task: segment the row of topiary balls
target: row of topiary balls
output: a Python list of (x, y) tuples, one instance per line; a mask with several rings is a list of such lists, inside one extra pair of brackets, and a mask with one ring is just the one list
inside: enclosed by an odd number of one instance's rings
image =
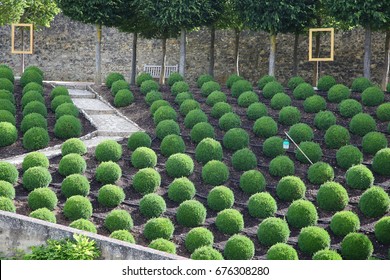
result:
[(125, 80), (124, 76), (121, 74), (116, 72), (112, 72), (106, 77), (105, 84), (110, 90), (112, 95), (114, 96), (114, 103), (115, 107), (124, 107), (128, 106), (134, 102), (134, 95), (130, 90), (130, 85)]

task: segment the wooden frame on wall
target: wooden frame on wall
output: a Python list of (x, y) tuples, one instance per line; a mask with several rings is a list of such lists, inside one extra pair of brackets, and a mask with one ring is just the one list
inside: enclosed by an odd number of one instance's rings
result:
[[(12, 24), (11, 39), (11, 53), (14, 54), (33, 54), (33, 38), (34, 40), (33, 31), (33, 24)], [(29, 28), (30, 38), (30, 42), (29, 49), (25, 50), (15, 50), (15, 29), (18, 27), (27, 27)], [(22, 40), (24, 39), (23, 37)]]
[[(334, 28), (313, 28), (309, 29), (309, 61), (314, 61), (318, 62), (327, 61), (334, 61)], [(313, 41), (313, 33), (315, 33), (316, 32), (330, 32), (331, 37), (330, 44), (331, 42), (330, 49), (330, 57), (326, 57), (322, 58), (322, 57), (317, 58), (313, 57), (313, 51), (312, 53), (313, 44), (312, 39)]]

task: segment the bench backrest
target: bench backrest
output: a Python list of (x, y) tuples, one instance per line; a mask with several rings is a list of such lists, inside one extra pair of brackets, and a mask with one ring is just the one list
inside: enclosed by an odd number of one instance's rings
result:
[[(159, 78), (161, 74), (161, 65), (144, 65), (144, 67), (143, 72), (151, 74), (152, 77), (155, 78)], [(165, 76), (167, 79), (170, 75), (170, 74), (178, 71), (178, 65), (166, 65), (165, 68)]]

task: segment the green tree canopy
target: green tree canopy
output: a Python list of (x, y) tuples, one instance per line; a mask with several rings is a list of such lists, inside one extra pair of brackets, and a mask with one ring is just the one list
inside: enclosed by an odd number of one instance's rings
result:
[(0, 2), (0, 26), (8, 24), (13, 23), (19, 22), (19, 20), (23, 13), (26, 6), (26, 1), (14, 0), (3, 0), (1, 1)]

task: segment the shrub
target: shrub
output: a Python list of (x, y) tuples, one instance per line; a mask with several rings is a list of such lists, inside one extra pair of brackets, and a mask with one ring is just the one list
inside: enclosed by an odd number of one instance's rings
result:
[(274, 216), (277, 210), (277, 204), (275, 200), (269, 193), (264, 192), (262, 193), (256, 193), (252, 195), (249, 199), (248, 204), (248, 210), (250, 215), (255, 218), (260, 218), (262, 219)]
[(245, 172), (241, 175), (239, 184), (241, 189), (246, 193), (249, 194), (253, 194), (264, 191), (266, 186), (266, 181), (263, 175), (260, 171), (254, 170), (250, 170)]
[(80, 120), (77, 118), (73, 116), (69, 115), (65, 115), (65, 116), (60, 117), (57, 121), (54, 128), (54, 132), (57, 137), (63, 139), (67, 139), (76, 137), (81, 135), (82, 126)]
[(347, 192), (344, 187), (340, 184), (335, 182), (327, 182), (320, 186), (317, 195), (317, 203), (320, 208), (326, 211), (339, 211), (344, 209), (347, 205), (349, 201), (349, 197)]
[(122, 203), (123, 202), (125, 198), (125, 194), (122, 188), (117, 186), (108, 184), (109, 185), (105, 185), (99, 189), (98, 194), (98, 203), (105, 207), (115, 207)]
[(80, 219), (84, 219), (88, 220), (92, 215), (92, 205), (88, 198), (86, 198), (80, 195), (75, 195), (73, 196), (68, 198), (65, 203), (64, 205), (64, 209), (63, 209), (65, 217), (73, 221), (76, 220)]
[(257, 237), (260, 243), (261, 244), (267, 246), (271, 246), (277, 243), (286, 243), (290, 235), (290, 231), (288, 225), (286, 221), (279, 218), (271, 217), (262, 221), (259, 226), (257, 232)]
[(120, 166), (117, 164), (113, 162), (109, 161), (110, 162), (104, 162), (100, 163), (98, 167), (96, 169), (96, 180), (104, 184), (113, 184), (117, 181), (119, 180), (122, 175), (122, 171)]
[(338, 149), (350, 143), (350, 135), (347, 129), (339, 125), (331, 125), (327, 130), (324, 137), (327, 148), (334, 149)]
[(28, 198), (28, 204), (30, 209), (35, 210), (41, 208), (46, 208), (50, 210), (52, 210), (56, 207), (58, 200), (56, 194), (50, 189), (46, 187), (38, 187), (29, 193)]
[(189, 112), (193, 110), (200, 109), (200, 105), (198, 101), (190, 99), (189, 100), (185, 100), (180, 106), (179, 110), (181, 114), (181, 115), (186, 116)]
[(358, 114), (363, 112), (363, 109), (361, 103), (353, 99), (345, 99), (347, 100), (343, 100), (339, 105), (339, 111), (341, 116), (348, 118), (352, 117)]
[(187, 234), (185, 238), (185, 246), (187, 250), (191, 253), (192, 253), (197, 249), (206, 246), (212, 246), (214, 242), (214, 237), (212, 232), (205, 228), (201, 227), (197, 227), (190, 230)]
[(229, 170), (228, 168), (223, 162), (215, 160), (210, 160), (212, 161), (209, 161), (203, 166), (202, 171), (202, 178), (205, 183), (208, 184), (215, 186), (217, 185), (221, 185), (227, 181), (229, 177)]
[(150, 106), (156, 101), (158, 100), (162, 100), (164, 99), (162, 93), (158, 91), (153, 91), (153, 90), (149, 92), (148, 92), (145, 97), (144, 99), (146, 103)]
[(32, 101), (25, 106), (23, 110), (23, 116), (25, 116), (31, 113), (38, 113), (45, 117), (46, 119), (47, 115), (47, 109), (45, 105), (38, 101)]
[(23, 133), (27, 132), (30, 128), (35, 127), (39, 127), (43, 128), (47, 130), (47, 120), (41, 115), (37, 113), (32, 113), (27, 115), (23, 118), (23, 119), (20, 126), (21, 130)]
[(23, 95), (28, 92), (31, 91), (36, 91), (40, 92), (43, 96), (44, 93), (44, 89), (42, 85), (34, 82), (30, 82), (32, 83), (28, 83), (24, 88), (23, 86), (22, 95)]
[(388, 176), (390, 175), (390, 148), (386, 148), (377, 152), (372, 162), (372, 167), (373, 171), (381, 175)]
[(335, 81), (334, 77), (328, 75), (324, 75), (326, 76), (321, 77), (318, 81), (317, 87), (318, 89), (323, 91), (327, 91), (336, 84), (336, 79)]
[(358, 189), (363, 190), (367, 189), (373, 185), (374, 181), (374, 177), (370, 169), (368, 169), (365, 165), (359, 164), (360, 165), (355, 165), (349, 168), (345, 175), (346, 179), (346, 182), (348, 186), (354, 189)]
[(158, 100), (154, 102), (153, 102), (151, 106), (150, 107), (150, 112), (153, 116), (155, 112), (161, 107), (166, 106), (170, 106), (170, 103), (168, 101), (164, 100)]
[(232, 96), (237, 98), (243, 93), (249, 91), (253, 91), (253, 89), (252, 85), (249, 81), (245, 80), (241, 80), (234, 83), (231, 88), (231, 92)]
[(278, 82), (276, 81), (272, 81), (274, 82), (270, 82), (265, 85), (262, 91), (263, 96), (267, 99), (271, 99), (272, 97), (278, 93), (284, 93), (284, 89), (282, 85)]
[(164, 198), (156, 194), (152, 193), (145, 195), (140, 201), (139, 208), (142, 215), (148, 218), (152, 218), (161, 216), (166, 210), (166, 204)]
[(195, 200), (189, 200), (182, 202), (179, 206), (176, 213), (176, 219), (179, 224), (186, 227), (195, 227), (201, 225), (205, 222), (206, 216), (207, 211), (203, 204)]
[(244, 80), (244, 78), (236, 74), (231, 74), (228, 78), (226, 82), (226, 87), (230, 89), (235, 82), (242, 80)]
[(217, 102), (212, 108), (211, 112), (211, 116), (218, 119), (224, 115), (224, 114), (232, 112), (232, 108), (231, 105), (225, 102)]
[(178, 154), (174, 154), (169, 157), (165, 164), (166, 168), (167, 175), (173, 178), (185, 177), (189, 176), (193, 173), (194, 169), (194, 165), (193, 161), (190, 156), (180, 153), (176, 153)]
[(248, 119), (253, 120), (257, 120), (257, 119), (268, 115), (268, 110), (266, 106), (262, 103), (258, 102), (259, 103), (252, 103), (248, 108), (246, 113), (248, 118)]
[(63, 195), (67, 198), (71, 197), (75, 195), (86, 196), (89, 194), (90, 189), (90, 185), (88, 180), (86, 177), (79, 174), (74, 174), (67, 176), (63, 181), (61, 185), (61, 191)]
[(390, 199), (387, 193), (380, 187), (373, 186), (366, 190), (361, 197), (358, 204), (359, 208), (365, 216), (372, 218), (376, 218), (382, 216), (389, 210), (390, 204)]
[(318, 95), (314, 95), (310, 97), (309, 97), (305, 100), (303, 104), (305, 112), (310, 113), (317, 113), (323, 110), (326, 110), (327, 104), (326, 105), (326, 100), (322, 97)]
[(69, 228), (70, 227), (81, 230), (94, 233), (97, 233), (97, 230), (95, 225), (91, 222), (85, 219), (78, 219), (69, 224)]
[(56, 112), (55, 110), (56, 119), (58, 119), (63, 116), (68, 115), (70, 115), (77, 118), (79, 117), (79, 110), (74, 104), (70, 103), (65, 103), (57, 107)]
[(300, 143), (306, 141), (311, 141), (314, 137), (314, 133), (312, 129), (309, 125), (302, 123), (297, 123), (299, 124), (294, 124), (294, 125), (290, 127), (289, 134), (292, 139), (297, 143)]
[(197, 123), (203, 122), (207, 122), (208, 120), (208, 118), (206, 114), (200, 109), (196, 109), (191, 111), (189, 111), (184, 120), (184, 124), (186, 128), (192, 129)]
[(1, 181), (5, 181), (11, 183), (12, 185), (16, 183), (18, 179), (19, 174), (18, 171), (14, 165), (7, 162), (1, 161), (0, 162), (0, 179)]
[(344, 100), (349, 98), (351, 93), (349, 89), (345, 86), (341, 84), (338, 84), (331, 87), (328, 92), (328, 96), (327, 97), (330, 102), (335, 103), (339, 103)]
[(294, 175), (295, 171), (295, 167), (293, 162), (289, 157), (285, 156), (277, 156), (270, 162), (269, 167), (269, 171), (272, 176), (282, 177), (290, 175)]
[(161, 183), (161, 178), (159, 173), (155, 170), (151, 168), (140, 169), (134, 176), (133, 179), (133, 185), (134, 189), (142, 194), (145, 194), (152, 193), (157, 190)]
[(13, 83), (14, 81), (14, 75), (12, 70), (8, 68), (2, 67), (0, 67), (0, 78), (2, 78), (7, 79)]
[(52, 180), (51, 174), (50, 173), (47, 169), (47, 168), (42, 167), (38, 166), (36, 167), (32, 167), (25, 171), (23, 175), (23, 186), (26, 190), (31, 191), (37, 188), (43, 188), (48, 187)]
[(72, 99), (68, 96), (65, 96), (61, 95), (63, 96), (58, 96), (54, 98), (51, 102), (51, 109), (54, 113), (55, 112), (57, 108), (61, 105), (65, 103), (73, 103)]
[(81, 140), (77, 138), (72, 138), (67, 140), (62, 144), (61, 149), (62, 156), (64, 156), (68, 154), (73, 153), (81, 155), (83, 155), (87, 152), (87, 148), (84, 142)]
[(120, 144), (113, 140), (107, 140), (100, 142), (97, 146), (95, 152), (95, 157), (96, 157), (98, 161), (102, 162), (109, 161), (117, 162), (122, 156), (122, 147)]
[(233, 168), (238, 171), (246, 171), (257, 167), (257, 160), (256, 156), (251, 150), (247, 148), (243, 148), (243, 149), (237, 151), (232, 155), (231, 159)]
[(243, 216), (238, 210), (232, 209), (225, 209), (218, 213), (217, 218), (216, 216), (215, 224), (219, 231), (220, 231), (225, 234), (232, 235), (238, 233), (243, 230), (244, 226), (244, 221)]
[(155, 125), (164, 120), (172, 120), (176, 121), (177, 119), (177, 114), (175, 110), (172, 107), (168, 106), (162, 106), (154, 113), (153, 118)]
[(287, 87), (292, 90), (293, 90), (299, 85), (306, 82), (304, 80), (303, 78), (299, 76), (295, 76), (295, 77), (290, 78), (288, 82)]
[(301, 120), (301, 114), (298, 108), (291, 106), (287, 106), (285, 107), (284, 107), (280, 110), (279, 115), (278, 122), (284, 125), (289, 126), (290, 126), (297, 123)]
[(300, 100), (304, 100), (311, 96), (312, 96), (316, 93), (315, 92), (313, 88), (310, 84), (306, 83), (301, 83), (294, 89), (293, 94), (294, 98)]
[(340, 236), (344, 236), (352, 232), (357, 232), (360, 228), (360, 222), (359, 218), (356, 214), (351, 211), (340, 211), (333, 215), (332, 220), (331, 218), (330, 228), (335, 235)]
[(112, 210), (106, 217), (104, 222), (104, 226), (111, 232), (113, 232), (119, 230), (131, 230), (133, 227), (133, 220), (131, 216), (127, 211), (123, 210)]
[(285, 152), (284, 148), (283, 147), (283, 140), (282, 138), (277, 136), (272, 136), (274, 137), (267, 138), (263, 143), (263, 151), (264, 155), (270, 158), (273, 158), (279, 155), (283, 155)]
[(257, 84), (259, 89), (262, 90), (263, 90), (264, 87), (270, 82), (277, 82), (276, 78), (273, 76), (267, 75), (265, 75), (258, 80), (258, 84)]
[[(140, 169), (150, 167), (155, 167), (157, 163), (157, 156), (155, 152), (151, 149), (146, 147), (139, 147), (132, 153), (131, 158), (131, 162), (134, 167), (138, 169)], [(179, 136), (174, 135), (177, 137)]]
[(11, 212), (15, 213), (16, 212), (16, 208), (13, 201), (10, 199), (6, 197), (0, 197), (0, 210), (3, 211)]
[(46, 208), (40, 208), (36, 210), (31, 212), (29, 215), (29, 217), (45, 221), (53, 223), (56, 223), (56, 218), (53, 212)]
[(226, 131), (227, 131), (233, 128), (239, 128), (241, 125), (241, 121), (240, 117), (236, 114), (232, 112), (231, 112), (224, 114), (219, 120), (219, 126), (221, 130)]
[(385, 96), (383, 91), (379, 88), (374, 86), (375, 87), (370, 87), (364, 90), (362, 94), (362, 101), (363, 105), (370, 106), (377, 106), (383, 103), (384, 101)]
[(128, 139), (127, 147), (132, 151), (133, 151), (139, 147), (151, 147), (151, 141), (152, 143), (150, 136), (145, 132), (140, 131), (138, 132), (132, 133)]
[(253, 243), (248, 237), (238, 234), (236, 234), (229, 238), (225, 246), (224, 251), (224, 255), (227, 260), (251, 260), (253, 257), (255, 252), (255, 248)]
[(134, 238), (132, 234), (127, 230), (117, 230), (113, 232), (112, 232), (109, 237), (115, 239), (134, 244), (136, 243)]
[(389, 235), (390, 229), (390, 217), (382, 217), (375, 225), (375, 236), (380, 243), (385, 244), (390, 244), (390, 233)]
[(366, 260), (372, 255), (373, 251), (373, 246), (369, 238), (365, 235), (361, 233), (350, 233), (345, 237), (341, 243), (341, 254), (343, 258), (347, 260)]
[(152, 80), (148, 80), (143, 82), (142, 83), (140, 88), (140, 92), (144, 95), (151, 91), (158, 91), (160, 87), (158, 83), (156, 81)]
[(307, 175), (310, 182), (313, 184), (319, 185), (324, 183), (328, 181), (332, 181), (334, 178), (334, 171), (332, 167), (328, 164), (324, 162), (318, 162), (316, 163), (315, 163), (309, 167)]
[(166, 157), (168, 157), (174, 154), (179, 153), (184, 153), (186, 149), (186, 146), (182, 137), (181, 137), (177, 135), (173, 134), (165, 137), (162, 141), (160, 145), (160, 149), (162, 154)]
[(51, 99), (53, 99), (58, 96), (63, 95), (69, 96), (69, 92), (67, 88), (63, 86), (56, 86), (51, 92), (51, 96), (50, 94)]
[(6, 181), (0, 180), (0, 197), (6, 197), (10, 199), (14, 199), (15, 197), (15, 190), (12, 184)]
[(376, 123), (373, 117), (372, 117), (368, 114), (363, 113), (359, 113), (352, 118), (349, 125), (349, 128), (352, 133), (358, 135), (362, 137), (366, 135), (368, 133), (374, 131), (376, 131)]
[(351, 86), (352, 91), (359, 92), (361, 93), (366, 89), (372, 86), (372, 84), (370, 80), (366, 78), (362, 77), (355, 78), (352, 84), (352, 88)]
[(182, 75), (177, 72), (174, 72), (173, 74), (172, 72), (168, 78), (168, 85), (172, 87), (176, 82), (183, 81), (184, 79)]
[(271, 117), (265, 116), (263, 117), (262, 117), (257, 120), (256, 121), (253, 126), (253, 131), (256, 135), (264, 138), (268, 138), (277, 134), (278, 130), (278, 125)]
[(317, 252), (321, 250), (328, 249), (330, 246), (331, 241), (330, 237), (328, 233), (325, 229), (315, 226), (309, 226), (302, 229), (298, 237), (298, 245), (301, 251), (306, 254), (312, 255)]
[(130, 90), (126, 89), (121, 89), (123, 90), (119, 90), (115, 96), (114, 101), (115, 108), (116, 107), (124, 107), (128, 106), (134, 102), (134, 96), (132, 92)]
[(337, 124), (336, 123), (336, 118), (334, 114), (332, 112), (328, 111), (322, 111), (318, 113), (317, 113), (314, 120), (314, 123), (317, 128), (321, 130), (326, 130), (333, 125)]
[(136, 79), (136, 84), (137, 86), (141, 86), (141, 84), (145, 81), (149, 80), (153, 80), (153, 76), (152, 78), (151, 74), (142, 72), (142, 73), (139, 74)]
[(20, 81), (21, 86), (24, 87), (29, 83), (32, 82), (34, 82), (41, 85), (43, 84), (43, 76), (38, 72), (33, 70), (27, 71), (29, 70), (25, 70), (21, 76)]
[(33, 71), (34, 71), (38, 73), (43, 77), (44, 77), (44, 73), (40, 68), (36, 66), (31, 65), (25, 68), (25, 72), (28, 71), (32, 70)]
[(10, 101), (6, 99), (1, 99), (0, 106), (0, 110), (3, 110), (8, 111), (13, 115), (17, 114), (16, 113), (16, 108), (14, 104)]
[(390, 102), (389, 102), (382, 104), (377, 108), (376, 113), (377, 118), (382, 121), (390, 121)]
[(77, 154), (68, 154), (62, 158), (59, 164), (58, 170), (61, 175), (66, 177), (67, 176), (73, 174), (82, 174), (85, 172), (86, 168), (86, 163), (83, 157)]
[(197, 87), (200, 88), (202, 87), (204, 83), (211, 81), (214, 81), (214, 79), (211, 75), (205, 74), (201, 75), (200, 75), (197, 80)]
[(292, 246), (282, 243), (278, 243), (274, 245), (267, 251), (267, 260), (298, 260), (298, 255), (296, 251)]
[(217, 186), (212, 189), (209, 193), (207, 197), (207, 201), (209, 208), (210, 208), (215, 211), (219, 211), (230, 208), (233, 206), (234, 202), (234, 195), (232, 191), (228, 188), (224, 186)]
[(157, 238), (159, 239), (156, 239), (151, 242), (148, 247), (153, 249), (161, 251), (172, 254), (176, 254), (176, 245), (172, 242), (162, 238)]
[(115, 95), (121, 90), (129, 90), (130, 87), (128, 83), (124, 80), (119, 80), (115, 82), (114, 82), (111, 87), (111, 92), (113, 96), (117, 96)]
[(357, 147), (350, 145), (349, 145), (341, 147), (337, 152), (336, 155), (336, 160), (338, 165), (342, 168), (347, 169), (354, 165), (359, 164), (363, 162), (363, 155)]
[(255, 92), (251, 91), (246, 91), (248, 92), (243, 92), (238, 98), (238, 105), (245, 108), (249, 107), (251, 104), (259, 102), (259, 97)]
[(180, 93), (184, 92), (188, 92), (190, 89), (189, 84), (184, 81), (177, 81), (171, 88), (171, 92), (173, 96), (177, 96)]
[(292, 201), (303, 198), (305, 197), (306, 187), (304, 183), (299, 177), (293, 176), (284, 176), (279, 182), (276, 188), (276, 192), (279, 198), (284, 201)]
[(189, 92), (181, 92), (183, 93), (179, 93), (175, 98), (174, 102), (180, 106), (185, 100), (194, 99), (192, 94)]
[(10, 92), (6, 90), (0, 90), (0, 99), (4, 99), (8, 100), (12, 103), (15, 104), (15, 99), (14, 95)]
[(168, 187), (168, 198), (175, 202), (180, 203), (184, 201), (192, 199), (195, 195), (196, 194), (196, 190), (194, 185), (188, 178), (184, 177), (180, 178), (176, 178)]
[(191, 140), (196, 143), (198, 143), (202, 141), (203, 139), (208, 138), (215, 138), (215, 134), (214, 127), (208, 123), (206, 122), (200, 122), (202, 123), (197, 123), (192, 129), (190, 133)]
[(319, 251), (318, 251), (314, 254), (312, 259), (315, 260), (342, 260), (342, 257), (335, 251), (328, 249), (324, 249)]
[(114, 72), (110, 72), (112, 73), (109, 73), (107, 77), (106, 76), (105, 85), (109, 88), (111, 88), (113, 83), (119, 80), (125, 80), (124, 76), (122, 74)]
[(223, 138), (223, 146), (227, 149), (235, 151), (246, 147), (249, 145), (249, 136), (247, 132), (243, 129), (239, 128), (233, 128), (228, 131), (225, 134)]
[(5, 78), (0, 78), (0, 90), (6, 90), (12, 93), (14, 93), (14, 84), (9, 80)]
[(18, 137), (18, 133), (16, 127), (12, 124), (8, 122), (0, 122), (0, 136), (1, 134), (0, 141), (0, 147), (3, 147), (11, 145), (17, 141)]
[[(300, 148), (313, 163), (320, 161), (323, 155), (322, 149), (321, 148), (319, 144), (314, 142), (310, 142), (306, 141), (307, 142), (301, 142), (299, 146)], [(303, 154), (298, 148), (296, 151), (296, 159), (303, 163), (309, 163), (309, 162)]]
[(205, 83), (201, 86), (201, 92), (202, 96), (206, 97), (209, 96), (212, 92), (216, 91), (220, 91), (221, 89), (220, 85), (216, 82), (214, 81), (209, 81)]
[(271, 108), (275, 110), (279, 110), (283, 108), (283, 107), (290, 106), (291, 104), (291, 99), (287, 94), (283, 93), (278, 93), (274, 95), (271, 100)]
[(190, 256), (192, 260), (223, 260), (223, 257), (221, 253), (215, 249), (210, 246), (204, 246), (196, 249)]
[(223, 151), (220, 142), (210, 138), (205, 138), (198, 144), (195, 150), (195, 157), (198, 162), (205, 164), (209, 161), (212, 160), (216, 160), (221, 161), (223, 156)]
[(288, 209), (286, 216), (289, 225), (295, 228), (304, 228), (302, 227), (312, 226), (317, 224), (318, 216), (317, 211), (315, 207), (311, 202), (304, 200), (295, 200), (297, 201), (292, 202)]

